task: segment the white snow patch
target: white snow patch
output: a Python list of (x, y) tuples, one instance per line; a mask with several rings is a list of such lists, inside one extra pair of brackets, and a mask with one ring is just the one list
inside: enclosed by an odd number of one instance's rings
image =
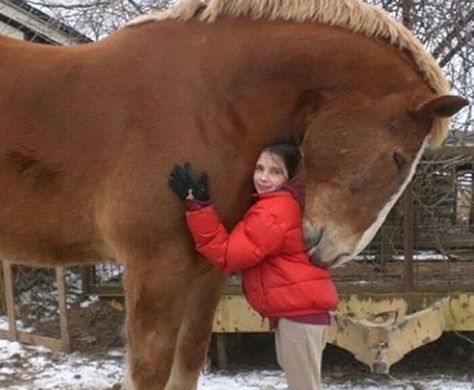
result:
[[(24, 321), (18, 320), (16, 322), (16, 329), (26, 333), (32, 333), (34, 329), (30, 327), (26, 327), (23, 322)], [(3, 330), (7, 330), (9, 329), (9, 325), (8, 318), (5, 316), (0, 316), (0, 329)]]
[(86, 308), (91, 306), (95, 303), (99, 302), (99, 297), (96, 295), (90, 295), (87, 299), (80, 303), (80, 307), (82, 308)]
[[(448, 257), (433, 250), (426, 250), (422, 251), (415, 251), (412, 258), (416, 261), (449, 261)], [(375, 255), (368, 255), (360, 254), (353, 259), (356, 261), (376, 261), (378, 257)], [(406, 257), (403, 255), (396, 255), (392, 256), (392, 260), (403, 261)]]
[[(116, 350), (111, 350), (106, 358), (93, 359), (76, 353), (68, 354), (54, 352), (42, 347), (28, 346), (0, 339), (0, 388), (6, 390), (110, 390), (114, 384), (121, 382), (123, 375), (122, 351)], [(382, 389), (395, 390), (399, 389), (410, 390), (416, 389), (411, 383), (415, 382), (422, 388), (437, 390), (473, 390), (472, 378), (451, 378), (440, 374), (427, 378), (410, 379), (405, 381), (401, 379), (395, 380), (384, 379), (375, 381), (369, 378), (360, 380), (324, 379), (324, 388), (340, 390), (377, 390)], [(204, 374), (199, 379), (198, 390), (258, 390), (264, 385), (272, 385), (278, 390), (286, 389), (286, 383), (283, 372), (279, 370), (254, 370), (250, 371), (230, 372), (229, 371)]]

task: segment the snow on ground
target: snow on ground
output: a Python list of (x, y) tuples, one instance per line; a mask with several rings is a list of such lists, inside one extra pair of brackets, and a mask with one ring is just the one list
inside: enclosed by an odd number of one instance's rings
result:
[[(416, 261), (448, 261), (449, 259), (448, 257), (433, 250), (426, 250), (422, 251), (415, 251), (412, 258)], [(373, 261), (377, 260), (379, 256), (366, 254), (362, 254), (357, 256), (356, 256), (354, 260), (362, 262)], [(400, 261), (404, 261), (405, 257), (404, 255), (393, 255), (392, 260)]]
[[(98, 358), (82, 356), (76, 353), (68, 354), (51, 351), (43, 347), (29, 346), (0, 339), (0, 389), (14, 390), (109, 390), (117, 388), (122, 378), (123, 368), (123, 354), (121, 350), (111, 350), (107, 356)], [(397, 390), (417, 390), (421, 389), (440, 390), (473, 390), (472, 377), (452, 378), (439, 374), (428, 377), (406, 378), (375, 377), (371, 376), (359, 379), (339, 379), (329, 378), (324, 380), (325, 389), (346, 390), (376, 390), (380, 389)], [(273, 385), (277, 390), (287, 389), (282, 371), (272, 370), (255, 370), (250, 371), (205, 373), (200, 376), (198, 390), (258, 390), (264, 385)]]
[[(110, 350), (107, 354), (95, 355), (82, 355), (76, 352), (68, 354), (55, 352), (42, 347), (24, 345), (0, 339), (0, 389), (9, 390), (113, 390), (118, 389), (123, 375), (123, 350)], [(427, 376), (399, 374), (396, 378), (368, 375), (332, 377), (326, 376), (324, 380), (324, 388), (328, 390), (376, 390), (380, 389), (399, 390), (474, 390), (473, 375), (453, 377), (436, 372)], [(241, 370), (239, 371), (225, 371), (201, 374), (198, 390), (258, 390), (265, 385), (272, 385), (278, 390), (287, 389), (283, 373), (277, 370)], [(80, 298), (81, 287), (76, 274), (68, 272), (65, 274), (68, 279), (68, 306), (75, 305), (86, 308), (97, 303), (98, 298), (93, 296), (84, 302)], [(37, 290), (21, 295), (22, 303), (32, 305), (39, 300)], [(18, 329), (28, 333), (34, 331), (29, 325), (30, 320), (25, 323), (17, 320)], [(57, 308), (52, 305), (48, 310), (42, 309), (43, 318), (47, 319), (56, 314)], [(6, 318), (0, 316), (0, 329), (8, 329)], [(433, 254), (424, 254), (418, 254), (421, 261), (427, 257), (433, 258)], [(39, 319), (34, 317), (35, 323)]]

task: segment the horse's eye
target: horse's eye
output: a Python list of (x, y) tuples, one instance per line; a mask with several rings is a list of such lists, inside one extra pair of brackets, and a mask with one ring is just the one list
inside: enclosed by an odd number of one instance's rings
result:
[(393, 151), (393, 160), (398, 170), (402, 170), (407, 164), (408, 162), (406, 158), (400, 153), (395, 151), (394, 153)]

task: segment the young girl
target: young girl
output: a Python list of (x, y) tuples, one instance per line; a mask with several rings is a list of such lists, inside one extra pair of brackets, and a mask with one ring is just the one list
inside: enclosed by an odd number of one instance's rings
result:
[(189, 164), (175, 167), (170, 174), (169, 183), (174, 192), (186, 202), (186, 219), (198, 252), (226, 274), (242, 270), (242, 281), (244, 293), (250, 305), (262, 315), (269, 318), (271, 328), (275, 330), (276, 353), (278, 362), (284, 371), (291, 390), (316, 390), (321, 388), (321, 356), (326, 343), (326, 334), (330, 319), (329, 310), (337, 306), (338, 302), (337, 292), (328, 272), (312, 264), (304, 248), (302, 229), (302, 206), (295, 190), (288, 181), (295, 175), (301, 157), (298, 147), (289, 143), (273, 143), (265, 147), (260, 154), (255, 166), (253, 181), (256, 190), (255, 201), (243, 218), (229, 233), (220, 221), (216, 210), (210, 201), (207, 189), (207, 178), (204, 173), (198, 178)]

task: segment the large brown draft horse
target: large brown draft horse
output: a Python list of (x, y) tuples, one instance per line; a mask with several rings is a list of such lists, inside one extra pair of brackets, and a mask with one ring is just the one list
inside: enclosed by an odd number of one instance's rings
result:
[(293, 135), (301, 138), (305, 161), (302, 176), (306, 187), (305, 238), (324, 264), (336, 266), (350, 260), (368, 243), (411, 177), (424, 147), (441, 143), (448, 130), (448, 118), (465, 105), (467, 100), (449, 95), (449, 84), (433, 59), (404, 27), (389, 18), (382, 10), (351, 0), (234, 0), (212, 0), (206, 5), (190, 0), (164, 13), (139, 18), (101, 42), (75, 47), (54, 47), (0, 38), (0, 258), (30, 264), (77, 264), (113, 258), (125, 266), (129, 377), (128, 389), (194, 389), (206, 354), (214, 311), (224, 279), (197, 257), (184, 224), (182, 206), (167, 187), (167, 175), (173, 164), (188, 161), (209, 173), (214, 198), (223, 219), (229, 228), (241, 217), (247, 206), (250, 178), (257, 152), (264, 143)]

